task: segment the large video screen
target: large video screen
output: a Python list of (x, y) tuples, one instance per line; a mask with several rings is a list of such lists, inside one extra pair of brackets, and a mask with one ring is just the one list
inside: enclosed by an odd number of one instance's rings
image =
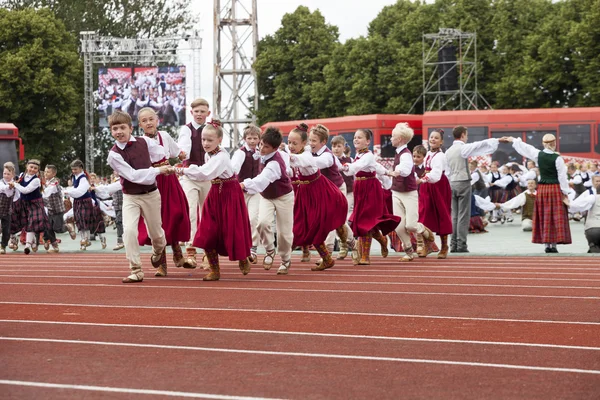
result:
[(160, 67), (103, 67), (99, 69), (98, 78), (99, 85), (98, 90), (95, 94), (96, 107), (99, 114), (99, 127), (108, 127), (108, 116), (116, 110), (121, 110), (131, 114), (134, 126), (137, 126), (137, 115), (139, 110), (145, 107), (152, 107), (158, 114), (161, 126), (177, 126), (185, 124), (185, 66), (162, 66)]

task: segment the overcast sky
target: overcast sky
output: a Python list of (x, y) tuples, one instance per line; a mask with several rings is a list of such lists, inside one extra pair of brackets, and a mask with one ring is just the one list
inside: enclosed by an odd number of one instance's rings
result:
[[(338, 27), (341, 41), (367, 34), (368, 24), (374, 19), (384, 6), (394, 4), (396, 0), (258, 0), (257, 6), (259, 38), (272, 34), (280, 27), (283, 15), (295, 11), (298, 6), (303, 5), (308, 7), (312, 11), (319, 9), (328, 23)], [(200, 18), (201, 36), (203, 40), (201, 78), (201, 85), (202, 97), (207, 98), (212, 104), (213, 70), (213, 0), (192, 0), (192, 5), (194, 12), (201, 12)], [(244, 0), (244, 4), (251, 4), (251, 0)], [(221, 0), (222, 5), (228, 0)]]

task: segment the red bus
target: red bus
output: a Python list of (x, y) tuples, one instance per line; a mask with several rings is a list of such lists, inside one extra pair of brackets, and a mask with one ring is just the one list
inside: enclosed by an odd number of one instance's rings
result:
[[(531, 109), (509, 110), (449, 111), (426, 112), (423, 116), (423, 127), (425, 140), (434, 128), (440, 128), (444, 130), (444, 137), (445, 146), (449, 147), (453, 143), (452, 128), (458, 125), (462, 125), (468, 128), (469, 136), (469, 142), (490, 138), (498, 138), (504, 136), (518, 137), (537, 148), (542, 148), (542, 138), (545, 133), (552, 133), (558, 138), (557, 149), (567, 160), (577, 162), (589, 160), (600, 160), (600, 107), (588, 108)], [(503, 164), (510, 161), (522, 162), (522, 157), (515, 152), (510, 144), (500, 144), (497, 152), (492, 155), (492, 160), (496, 160)]]
[(23, 161), (25, 157), (24, 152), (24, 147), (21, 139), (18, 135), (18, 129), (14, 124), (8, 123), (0, 123), (0, 165), (2, 165), (6, 162), (10, 161), (14, 163), (18, 172), (18, 165), (19, 161)]
[(302, 122), (306, 123), (309, 127), (319, 124), (325, 125), (330, 131), (329, 146), (333, 136), (340, 135), (345, 138), (352, 151), (352, 158), (355, 154), (355, 149), (353, 143), (353, 137), (356, 130), (361, 128), (372, 130), (374, 136), (369, 148), (382, 158), (383, 163), (386, 164), (393, 160), (395, 150), (391, 144), (391, 131), (398, 122), (406, 122), (412, 127), (415, 132), (415, 136), (409, 145), (410, 148), (418, 144), (422, 144), (422, 115), (406, 114), (392, 114), (388, 115), (382, 114), (374, 114), (370, 115), (354, 116), (296, 121), (289, 121), (268, 123), (262, 126), (263, 131), (268, 126), (278, 126), (284, 135), (284, 141), (287, 141), (287, 136), (290, 131)]

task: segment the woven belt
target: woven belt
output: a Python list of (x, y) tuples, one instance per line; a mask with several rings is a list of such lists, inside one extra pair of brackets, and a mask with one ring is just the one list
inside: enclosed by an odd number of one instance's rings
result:
[(153, 167), (168, 166), (170, 166), (170, 164), (168, 160), (163, 160), (165, 161), (154, 163), (152, 165)]
[(299, 180), (293, 181), (290, 183), (294, 184), (299, 185), (304, 185), (312, 183), (319, 179), (321, 177), (320, 173), (317, 177), (312, 180)]
[(237, 176), (233, 175), (235, 176), (229, 178), (221, 179), (220, 178), (211, 180), (211, 184), (214, 185), (219, 185), (219, 193), (221, 193), (222, 189), (223, 183), (225, 183), (233, 181), (237, 181)]
[(360, 181), (372, 179), (376, 179), (376, 177), (374, 176), (370, 177), (357, 177), (354, 179)]

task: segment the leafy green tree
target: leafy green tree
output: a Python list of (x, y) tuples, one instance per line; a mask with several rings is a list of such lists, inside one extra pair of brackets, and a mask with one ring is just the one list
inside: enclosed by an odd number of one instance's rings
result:
[(0, 8), (0, 121), (13, 122), (20, 130), (20, 135), (23, 139), (27, 158), (39, 158), (43, 163), (50, 162), (60, 164), (63, 157), (72, 152), (73, 139), (72, 134), (82, 107), (81, 91), (82, 71), (75, 38), (65, 28), (63, 23), (54, 17), (51, 11), (30, 9), (19, 11), (10, 11)]
[(323, 81), (323, 68), (327, 64), (332, 53), (338, 44), (338, 28), (325, 23), (325, 19), (319, 11), (312, 12), (306, 7), (300, 6), (292, 13), (285, 14), (282, 20), (282, 25), (275, 33), (262, 39), (259, 44), (257, 58), (254, 65), (257, 72), (258, 89), (260, 94), (259, 105), (257, 115), (260, 122), (296, 119), (306, 119), (314, 117), (318, 111), (313, 108), (311, 100), (311, 85)]

